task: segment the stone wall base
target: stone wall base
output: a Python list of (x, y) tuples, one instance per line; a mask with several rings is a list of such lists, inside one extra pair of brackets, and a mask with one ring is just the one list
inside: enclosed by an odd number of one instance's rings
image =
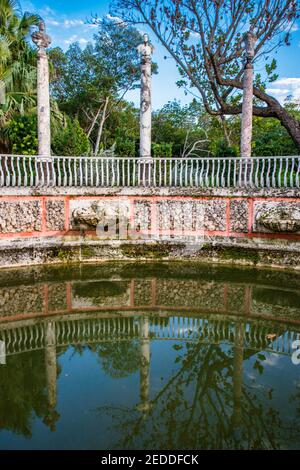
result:
[(192, 260), (207, 263), (214, 263), (226, 265), (238, 265), (295, 269), (300, 271), (300, 251), (298, 247), (272, 246), (256, 239), (254, 243), (245, 243), (244, 239), (240, 244), (235, 240), (226, 239), (204, 242), (202, 246), (193, 248), (182, 242), (163, 241), (159, 242), (149, 241), (105, 241), (70, 241), (54, 239), (47, 240), (43, 238), (39, 240), (16, 240), (12, 243), (0, 245), (0, 268), (47, 264), (94, 263), (108, 261), (169, 261)]
[(231, 190), (227, 189), (205, 190), (198, 188), (128, 188), (76, 188), (56, 189), (4, 188), (0, 198), (0, 267), (26, 266), (49, 263), (94, 262), (112, 260), (185, 260), (193, 259), (208, 263), (236, 264), (300, 269), (300, 190)]

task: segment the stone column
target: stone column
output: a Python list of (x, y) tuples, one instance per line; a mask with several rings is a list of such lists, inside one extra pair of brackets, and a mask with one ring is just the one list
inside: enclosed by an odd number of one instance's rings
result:
[(151, 355), (150, 351), (149, 324), (149, 317), (143, 315), (140, 320), (140, 334), (141, 338), (140, 341), (141, 363), (140, 368), (140, 403), (137, 408), (144, 413), (145, 417), (151, 408), (150, 395), (150, 363)]
[(240, 143), (241, 151), (241, 157), (251, 157), (252, 126), (253, 116), (253, 65), (254, 49), (256, 38), (253, 32), (250, 31), (245, 34), (244, 39), (246, 50), (246, 63), (244, 71), (243, 86), (243, 100), (242, 109), (241, 132), (241, 145)]
[(38, 49), (37, 72), (37, 97), (38, 119), (38, 150), (39, 156), (46, 157), (50, 157), (51, 153), (51, 140), (50, 117), (50, 106), (49, 83), (49, 70), (48, 59), (46, 49), (51, 43), (51, 38), (46, 34), (45, 27), (45, 23), (41, 22), (39, 26), (39, 31), (32, 33), (32, 39)]
[(48, 321), (45, 326), (45, 362), (47, 383), (48, 395), (48, 402), (50, 409), (54, 409), (56, 405), (57, 399), (57, 392), (56, 388), (57, 372), (56, 346), (55, 321)]
[(6, 351), (5, 342), (2, 340), (0, 340), (0, 365), (6, 365)]
[(242, 397), (243, 375), (244, 346), (245, 325), (243, 324), (236, 323), (235, 328), (235, 341), (233, 351), (233, 408), (232, 423), (234, 428), (238, 428), (241, 423), (242, 407), (241, 401)]
[(140, 108), (140, 147), (139, 176), (141, 184), (144, 185), (149, 184), (151, 180), (151, 165), (152, 161), (151, 156), (151, 138), (152, 116), (151, 87), (151, 74), (152, 56), (154, 48), (150, 43), (148, 35), (144, 34), (144, 42), (137, 47), (141, 58), (141, 85)]

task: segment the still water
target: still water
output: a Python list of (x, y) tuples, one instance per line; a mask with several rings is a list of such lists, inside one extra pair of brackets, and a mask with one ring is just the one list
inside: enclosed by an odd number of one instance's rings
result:
[(13, 449), (258, 449), (300, 448), (300, 366), (295, 341), (300, 338), (300, 274), (262, 270), (221, 268), (190, 264), (122, 264), (86, 266), (0, 271), (0, 449)]

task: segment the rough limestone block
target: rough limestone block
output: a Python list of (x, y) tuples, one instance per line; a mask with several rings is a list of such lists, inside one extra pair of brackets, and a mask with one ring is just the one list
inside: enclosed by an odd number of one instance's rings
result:
[(157, 203), (158, 211), (158, 226), (160, 230), (185, 230), (194, 231), (203, 229), (204, 221), (204, 207), (202, 201), (179, 201), (165, 200)]
[(0, 290), (0, 317), (5, 316), (18, 314), (41, 313), (43, 310), (44, 301), (44, 297), (43, 286), (33, 286), (25, 286), (2, 288)]
[(204, 222), (204, 226), (205, 230), (212, 231), (226, 231), (226, 202), (221, 200), (209, 200), (204, 202), (205, 207)]
[(224, 293), (224, 289), (222, 284), (211, 282), (201, 282), (189, 280), (170, 280), (160, 279), (157, 280), (156, 303), (158, 305), (177, 307), (187, 307), (206, 308), (218, 311), (222, 305), (223, 307)]
[(137, 306), (146, 306), (151, 305), (152, 301), (152, 284), (151, 280), (135, 280), (134, 283), (134, 305)]
[(246, 292), (246, 286), (240, 286), (232, 285), (228, 284), (227, 289), (227, 309), (228, 313), (240, 313), (244, 310), (245, 306)]
[(135, 230), (150, 230), (151, 226), (151, 202), (149, 201), (134, 201), (134, 226)]
[(179, 230), (183, 228), (185, 222), (188, 222), (188, 214), (184, 215), (184, 203), (180, 201), (175, 201), (165, 200), (161, 201), (157, 204), (158, 212), (158, 226), (160, 230)]
[(248, 201), (246, 200), (232, 200), (230, 203), (230, 231), (233, 232), (248, 233), (248, 216), (249, 218)]
[(66, 284), (62, 283), (54, 283), (48, 285), (48, 308), (50, 312), (59, 311), (65, 311), (67, 308), (67, 303)]
[(55, 230), (60, 231), (65, 229), (65, 205), (64, 200), (54, 200), (52, 201), (50, 200), (46, 202), (46, 226), (47, 230)]
[(41, 231), (42, 227), (42, 215), (40, 201), (37, 200), (33, 201), (8, 201), (10, 202), (2, 201), (0, 203), (0, 233), (13, 233), (28, 232)]
[[(272, 233), (274, 232), (258, 222), (262, 215), (270, 214), (275, 212), (279, 215), (281, 211), (285, 212), (289, 212), (293, 211), (295, 215), (296, 214), (300, 215), (300, 202), (294, 202), (272, 201), (256, 201), (254, 204), (254, 212), (253, 231), (263, 233)], [(299, 231), (295, 233), (300, 233)]]

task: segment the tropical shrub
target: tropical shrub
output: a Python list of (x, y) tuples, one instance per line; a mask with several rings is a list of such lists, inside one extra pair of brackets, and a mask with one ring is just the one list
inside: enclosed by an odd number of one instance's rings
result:
[(152, 155), (155, 157), (172, 157), (173, 144), (172, 143), (168, 143), (165, 142), (161, 143), (152, 143)]
[(231, 146), (224, 140), (218, 140), (215, 144), (213, 154), (218, 158), (228, 158), (237, 157), (238, 155), (238, 150), (236, 146)]
[(77, 119), (73, 120), (67, 117), (65, 125), (61, 130), (57, 131), (53, 137), (52, 142), (52, 151), (54, 155), (79, 156), (88, 154), (90, 150), (90, 145), (89, 140), (83, 129), (81, 127)]
[(135, 140), (129, 139), (117, 139), (116, 144), (116, 152), (117, 156), (132, 157), (134, 157), (136, 152), (136, 144)]
[(37, 154), (38, 147), (37, 128), (37, 119), (35, 115), (20, 115), (9, 121), (7, 128), (7, 133), (10, 149), (13, 154), (29, 155), (33, 155)]

